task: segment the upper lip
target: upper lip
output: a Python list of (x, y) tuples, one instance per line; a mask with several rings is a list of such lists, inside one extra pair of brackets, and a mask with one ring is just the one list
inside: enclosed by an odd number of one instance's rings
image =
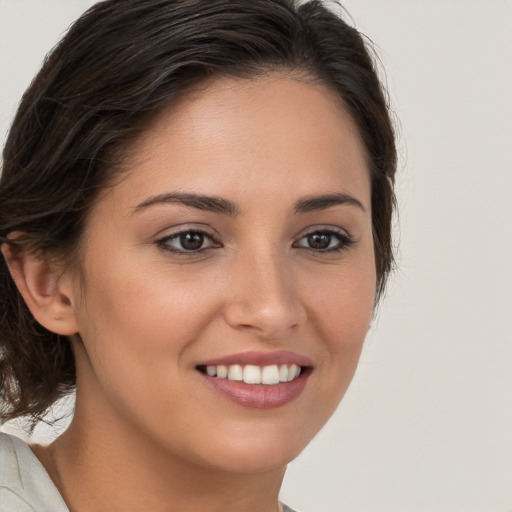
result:
[(306, 367), (312, 366), (312, 361), (308, 358), (291, 351), (281, 350), (270, 352), (248, 351), (228, 355), (200, 362), (197, 366), (216, 366), (223, 365), (227, 366), (235, 364), (246, 365), (264, 366), (276, 364), (296, 364), (297, 366)]

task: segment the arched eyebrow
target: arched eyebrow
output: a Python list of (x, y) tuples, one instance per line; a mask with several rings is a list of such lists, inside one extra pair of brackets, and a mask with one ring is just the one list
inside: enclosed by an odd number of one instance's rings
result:
[(360, 209), (366, 214), (366, 210), (361, 202), (354, 197), (343, 193), (331, 193), (317, 196), (313, 196), (299, 200), (294, 207), (294, 212), (299, 214), (323, 210), (333, 206), (346, 204), (358, 207)]
[(234, 202), (220, 197), (189, 193), (176, 193), (169, 193), (152, 196), (141, 203), (134, 209), (134, 213), (147, 208), (153, 205), (171, 203), (180, 203), (200, 210), (229, 215), (234, 216), (238, 215), (240, 210)]
[[(133, 213), (136, 213), (149, 207), (157, 204), (178, 203), (201, 210), (210, 212), (235, 216), (240, 213), (240, 209), (237, 204), (225, 198), (192, 193), (184, 193), (174, 192), (152, 196), (142, 202), (135, 207)], [(294, 213), (299, 214), (323, 210), (334, 206), (347, 204), (355, 206), (366, 213), (366, 210), (360, 201), (352, 196), (342, 193), (332, 193), (316, 196), (307, 197), (300, 200), (295, 204), (293, 209)]]

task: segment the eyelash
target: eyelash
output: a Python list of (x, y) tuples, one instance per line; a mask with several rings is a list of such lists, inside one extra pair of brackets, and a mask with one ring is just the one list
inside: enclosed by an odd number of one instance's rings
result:
[[(156, 243), (160, 248), (164, 250), (180, 256), (194, 256), (209, 250), (210, 249), (221, 247), (220, 243), (215, 241), (211, 234), (199, 229), (185, 229), (166, 236), (156, 241)], [(170, 242), (175, 241), (180, 241), (181, 237), (187, 235), (200, 235), (204, 240), (208, 240), (211, 244), (211, 246), (206, 248), (202, 247), (196, 250), (189, 250), (174, 248), (170, 245)]]
[[(181, 256), (194, 256), (216, 248), (223, 246), (218, 242), (208, 233), (199, 229), (185, 229), (164, 237), (156, 241), (157, 246), (166, 251)], [(339, 252), (347, 249), (355, 243), (354, 239), (347, 233), (341, 229), (331, 228), (316, 229), (301, 236), (297, 241), (291, 245), (295, 248), (303, 248), (315, 254), (330, 254)], [(299, 242), (315, 235), (318, 235), (330, 237), (329, 244), (330, 245), (333, 237), (339, 241), (335, 247), (328, 247), (324, 249), (316, 249), (299, 245)], [(180, 238), (187, 235), (200, 235), (202, 238), (201, 248), (189, 250), (176, 248), (171, 246), (171, 241), (176, 241), (180, 242)], [(211, 245), (208, 247), (202, 247), (206, 239)]]
[[(303, 247), (306, 249), (315, 254), (330, 254), (339, 252), (347, 249), (353, 245), (355, 241), (348, 233), (343, 230), (335, 228), (320, 228), (307, 233), (297, 240), (300, 241), (316, 235), (316, 236), (321, 235), (330, 237), (329, 246), (333, 238), (337, 239), (339, 243), (334, 247), (329, 247), (325, 249), (315, 249), (308, 247)], [(299, 247), (296, 241), (291, 247)]]

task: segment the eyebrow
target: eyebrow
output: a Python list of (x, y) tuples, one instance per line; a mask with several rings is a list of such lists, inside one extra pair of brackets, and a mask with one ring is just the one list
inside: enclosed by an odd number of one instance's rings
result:
[[(191, 193), (185, 193), (174, 192), (170, 193), (160, 194), (148, 198), (135, 207), (134, 214), (151, 206), (159, 204), (179, 203), (188, 206), (204, 211), (235, 216), (240, 213), (240, 209), (234, 202), (220, 197)], [(307, 197), (298, 201), (294, 207), (294, 213), (299, 214), (323, 210), (335, 206), (348, 204), (356, 207), (366, 213), (366, 210), (360, 201), (352, 196), (342, 193), (331, 193), (317, 196)]]
[(224, 198), (191, 193), (181, 193), (175, 192), (152, 196), (141, 203), (135, 208), (134, 213), (147, 208), (153, 205), (171, 203), (180, 203), (200, 210), (236, 216), (239, 212), (239, 208), (235, 203)]
[(346, 204), (358, 207), (361, 210), (366, 213), (366, 210), (360, 201), (354, 197), (343, 193), (333, 193), (317, 196), (313, 196), (309, 198), (304, 198), (297, 202), (294, 208), (294, 212), (299, 214), (323, 210), (333, 206)]

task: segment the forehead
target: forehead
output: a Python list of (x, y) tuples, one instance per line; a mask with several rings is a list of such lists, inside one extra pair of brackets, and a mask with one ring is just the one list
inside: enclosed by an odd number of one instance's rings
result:
[(203, 84), (161, 113), (129, 149), (126, 160), (129, 175), (121, 183), (120, 188), (126, 190), (129, 201), (136, 202), (142, 195), (173, 190), (206, 193), (214, 195), (269, 194), (269, 188), (306, 195), (316, 191), (325, 192), (342, 188), (344, 192), (366, 194), (369, 190), (369, 178), (364, 149), (356, 125), (336, 94), (325, 86), (282, 75), (267, 75), (253, 80), (217, 78)]

